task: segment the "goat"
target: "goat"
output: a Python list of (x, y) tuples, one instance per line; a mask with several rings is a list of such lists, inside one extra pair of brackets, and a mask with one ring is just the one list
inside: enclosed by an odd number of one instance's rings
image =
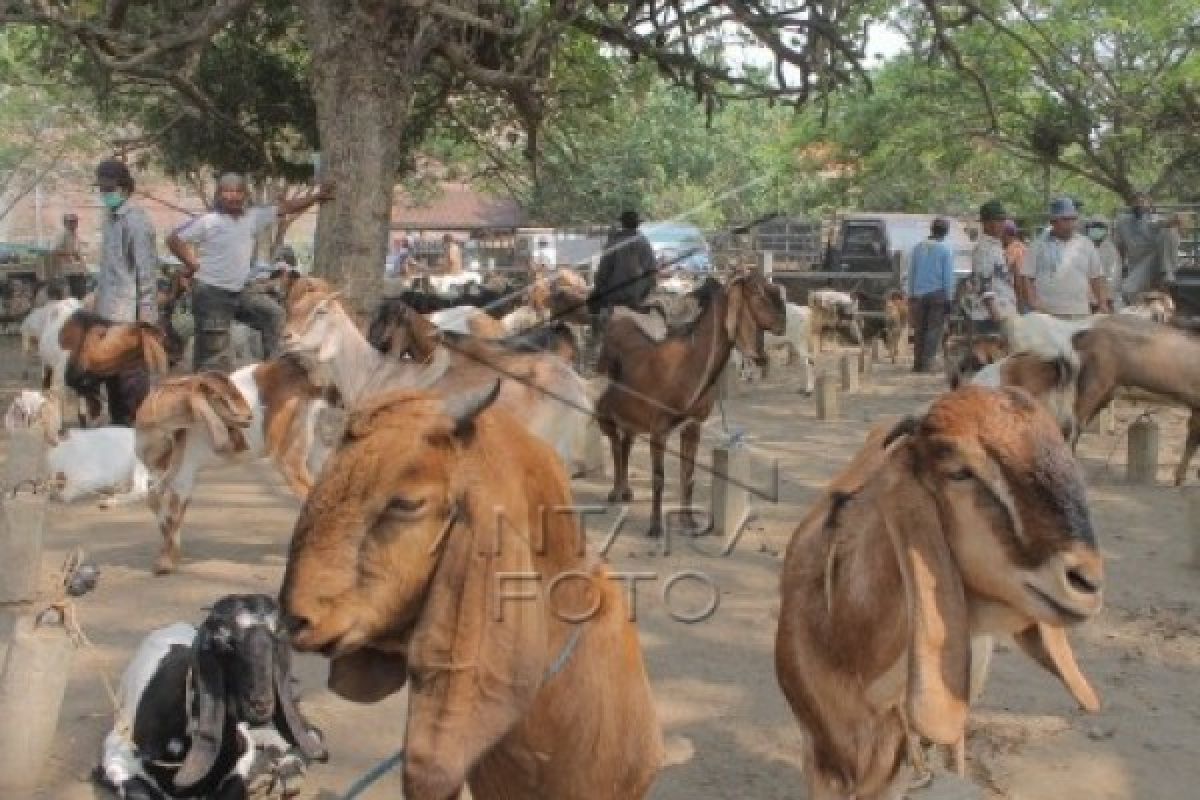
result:
[(152, 391), (138, 412), (136, 424), (136, 451), (156, 481), (147, 498), (156, 516), (163, 542), (154, 570), (162, 575), (178, 567), (181, 545), (181, 524), (200, 469), (269, 456), (294, 494), (303, 500), (328, 451), (315, 432), (319, 414), (331, 404), (325, 392), (312, 383), (306, 371), (292, 359), (282, 358), (240, 368), (228, 377), (214, 371), (164, 381)]
[(776, 642), (776, 668), (780, 686), (805, 733), (805, 771), (811, 800), (901, 798), (910, 774), (903, 764), (911, 734), (961, 748), (970, 701), (972, 637), (1009, 632), (1028, 655), (1060, 678), (1082, 707), (1096, 711), (1100, 702), (1078, 668), (1063, 628), (1093, 616), (1102, 604), (1103, 566), (1088, 513), (1081, 471), (1048, 415), (1023, 390), (967, 387), (937, 398), (922, 418), (907, 420), (886, 433), (877, 428), (861, 451), (800, 523), (788, 546), (782, 574), (782, 603)]
[[(165, 374), (169, 367), (168, 357), (164, 348), (164, 335), (161, 329), (147, 323), (114, 323), (92, 312), (80, 310), (70, 315), (60, 330), (58, 340), (60, 346), (68, 355), (64, 378), (68, 387), (93, 398), (91, 407), (96, 408), (96, 393), (101, 379), (122, 376), (121, 388), (125, 405), (132, 418), (149, 390), (149, 380), (136, 368), (143, 367), (151, 374)], [(132, 419), (112, 418), (113, 424), (129, 424)]]
[[(62, 502), (71, 502), (86, 494), (100, 492), (111, 493), (100, 505), (106, 508), (137, 501), (145, 497), (148, 489), (148, 472), (135, 455), (134, 431), (124, 426), (108, 426), (91, 429), (75, 429), (61, 433), (60, 405), (54, 391), (23, 390), (14, 401), (5, 416), (5, 426), (8, 430), (38, 428), (50, 446), (45, 456), (49, 477), (58, 484), (57, 495)], [(127, 486), (127, 491), (117, 491)]]
[(1119, 313), (1139, 316), (1161, 324), (1169, 324), (1174, 317), (1176, 310), (1175, 303), (1168, 293), (1160, 291), (1148, 291), (1138, 295), (1134, 304), (1122, 308)]
[(459, 334), (467, 334), (487, 338), (501, 338), (508, 334), (504, 321), (496, 319), (484, 311), (473, 306), (463, 305), (437, 311), (430, 314), (429, 319), (438, 329)]
[(1075, 405), (1080, 368), (1077, 362), (1062, 355), (1052, 358), (1034, 353), (1017, 353), (984, 366), (971, 378), (970, 384), (991, 388), (1009, 386), (1022, 388), (1039, 401), (1057, 422), (1066, 442), (1075, 442), (1077, 422), (1075, 411)]
[(949, 388), (955, 389), (967, 382), (981, 370), (1005, 357), (1008, 353), (1007, 340), (1001, 335), (980, 335), (968, 336), (957, 334), (948, 334), (942, 339), (943, 363)]
[(855, 344), (862, 344), (862, 329), (859, 320), (859, 306), (857, 298), (847, 293), (831, 289), (818, 289), (810, 292), (808, 298), (808, 306), (811, 310), (810, 323), (814, 345), (811, 352), (823, 351), (825, 334), (827, 330), (837, 331), (844, 322), (849, 326), (851, 337)]
[(374, 702), (409, 685), (403, 788), (407, 800), (443, 800), (458, 797), (466, 784), (475, 800), (566, 798), (639, 800), (647, 795), (663, 758), (663, 745), (637, 634), (623, 595), (602, 563), (588, 555), (576, 514), (546, 512), (571, 506), (568, 476), (549, 448), (524, 430), (520, 420), (493, 405), (499, 390), (495, 380), (479, 389), (447, 395), (401, 390), (377, 394), (350, 416), (343, 441), (318, 480), (295, 526), (280, 597), (296, 648), (330, 656), (329, 688), (349, 701)]
[(900, 350), (909, 326), (909, 306), (907, 298), (900, 290), (892, 289), (886, 293), (884, 301), (884, 341), (892, 364), (897, 364)]
[[(327, 371), (349, 409), (355, 406), (377, 391), (398, 387), (421, 388), (436, 383), (440, 391), (452, 391), (451, 387), (469, 387), (502, 376), (500, 404), (522, 420), (528, 429), (553, 446), (565, 463), (571, 465), (592, 407), (585, 383), (566, 360), (550, 353), (523, 351), (495, 342), (437, 332), (423, 316), (394, 303), (386, 305), (389, 316), (384, 319), (378, 311), (371, 325), (372, 342), (364, 338), (337, 300), (336, 293), (308, 292), (291, 305), (282, 340), (284, 348), (315, 368)], [(397, 360), (411, 348), (426, 368)], [(386, 346), (396, 358), (388, 358), (376, 348)]]
[[(814, 350), (811, 324), (811, 308), (791, 303), (785, 303), (785, 331), (781, 336), (764, 330), (764, 350), (785, 349), (788, 355), (786, 363), (790, 366), (799, 358), (803, 369), (803, 394), (810, 395), (815, 389), (816, 364), (813, 356)], [(731, 361), (744, 380), (751, 380), (755, 366), (751, 360), (743, 358), (736, 349), (731, 355)]]
[(1191, 460), (1200, 444), (1200, 338), (1186, 331), (1134, 315), (1117, 314), (1104, 318), (1072, 338), (1082, 366), (1079, 377), (1075, 411), (1077, 436), (1113, 399), (1119, 388), (1140, 389), (1190, 409), (1186, 441), (1174, 478), (1176, 486), (1183, 484)]
[(118, 693), (114, 727), (104, 738), (101, 760), (94, 773), (95, 780), (127, 800), (159, 800), (163, 797), (246, 798), (253, 789), (277, 790), (284, 797), (298, 793), (308, 762), (328, 758), (320, 732), (305, 720), (296, 701), (290, 670), (290, 649), (280, 629), (277, 603), (265, 595), (228, 595), (218, 600), (199, 628), (180, 622), (152, 631), (142, 641), (123, 674)]

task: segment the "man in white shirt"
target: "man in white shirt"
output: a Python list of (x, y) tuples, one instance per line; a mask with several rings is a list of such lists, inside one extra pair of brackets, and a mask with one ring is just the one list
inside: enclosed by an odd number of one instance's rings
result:
[(1085, 318), (1091, 314), (1089, 298), (1093, 296), (1100, 311), (1111, 312), (1111, 303), (1099, 256), (1092, 242), (1076, 230), (1078, 215), (1074, 202), (1069, 198), (1060, 198), (1052, 201), (1050, 209), (1050, 230), (1035, 240), (1031, 256), (1026, 262), (1022, 278), (1027, 284), (1027, 293), (1032, 309), (1065, 319)]
[(1017, 308), (1014, 277), (1010, 268), (1002, 237), (1007, 217), (1006, 210), (998, 200), (990, 200), (980, 207), (981, 232), (972, 254), (972, 270), (967, 298), (967, 306), (971, 319), (973, 332), (981, 334), (998, 333), (1000, 321), (1017, 314)]
[(222, 369), (227, 371), (232, 367), (229, 343), (230, 324), (235, 319), (258, 331), (262, 338), (264, 357), (271, 358), (277, 350), (279, 334), (285, 317), (283, 309), (266, 294), (246, 290), (253, 262), (256, 237), (279, 217), (297, 213), (332, 196), (332, 187), (326, 183), (310, 194), (284, 201), (277, 206), (246, 207), (247, 191), (245, 180), (240, 174), (228, 173), (220, 177), (213, 210), (181, 225), (167, 237), (168, 248), (183, 264), (183, 279), (190, 284), (194, 279), (192, 306), (195, 328), (193, 370)]

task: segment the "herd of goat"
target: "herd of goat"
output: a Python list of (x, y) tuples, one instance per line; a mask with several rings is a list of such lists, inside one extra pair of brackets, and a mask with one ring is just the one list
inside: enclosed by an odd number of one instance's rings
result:
[[(683, 506), (690, 505), (695, 447), (731, 357), (749, 378), (775, 347), (804, 364), (808, 392), (826, 331), (843, 329), (863, 343), (853, 297), (821, 291), (799, 306), (757, 272), (697, 287), (682, 321), (631, 312), (615, 314), (599, 350), (596, 381), (584, 380), (575, 325), (583, 323), (587, 285), (565, 273), (513, 294), (476, 286), (450, 300), (422, 291), (383, 301), (366, 327), (358, 324), (333, 287), (317, 279), (286, 274), (276, 289), (287, 313), (282, 356), (223, 373), (170, 376), (163, 331), (148, 325), (107, 323), (68, 298), (35, 309), (21, 329), (44, 368), (42, 391), (22, 391), (5, 415), (7, 428), (42, 428), (64, 500), (122, 485), (109, 503), (146, 498), (163, 537), (155, 571), (169, 573), (180, 565), (182, 520), (202, 469), (269, 458), (303, 506), (294, 529), (279, 599), (238, 595), (220, 600), (200, 627), (174, 625), (147, 636), (122, 680), (117, 725), (105, 741), (98, 778), (128, 798), (243, 797), (259, 776), (292, 792), (307, 763), (328, 756), (323, 736), (301, 716), (290, 685), (288, 650), (319, 652), (330, 659), (329, 687), (348, 700), (371, 703), (407, 687), (409, 709), (402, 770), (407, 799), (446, 800), (468, 785), (474, 798), (639, 798), (648, 794), (663, 761), (663, 743), (634, 620), (602, 560), (589, 553), (576, 515), (545, 512), (572, 506), (570, 481), (592, 424), (610, 439), (614, 468), (613, 502), (629, 502), (628, 461), (635, 436), (649, 438), (653, 464), (652, 535), (661, 532), (664, 440), (680, 430)], [(800, 522), (786, 550), (775, 656), (779, 684), (805, 734), (805, 774), (812, 800), (901, 798), (924, 766), (923, 741), (950, 748), (962, 772), (966, 713), (984, 684), (993, 636), (1008, 635), (1090, 711), (1101, 702), (1076, 663), (1065, 631), (1100, 610), (1104, 572), (1073, 447), (1091, 419), (1123, 390), (1142, 390), (1193, 410), (1177, 483), (1200, 441), (1200, 338), (1170, 323), (1169, 299), (1151, 296), (1127, 313), (1068, 323), (1035, 313), (1009, 320), (1001, 337), (947, 337), (943, 352), (950, 389), (917, 415), (882, 421)], [(97, 426), (100, 382), (140, 364), (157, 379), (118, 387), (136, 413), (132, 426)], [(904, 340), (905, 301), (895, 294), (887, 299), (884, 339), (894, 362)], [(534, 573), (556, 588), (513, 596), (497, 590), (498, 577)], [(64, 421), (76, 393), (82, 427), (64, 430)]]

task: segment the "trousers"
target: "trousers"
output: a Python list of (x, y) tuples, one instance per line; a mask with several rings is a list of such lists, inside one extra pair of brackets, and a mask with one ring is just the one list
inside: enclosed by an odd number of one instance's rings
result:
[(262, 339), (264, 358), (271, 358), (277, 353), (279, 339), (285, 316), (283, 309), (276, 301), (261, 292), (228, 290), (198, 282), (193, 290), (192, 309), (194, 321), (194, 336), (193, 371), (213, 369), (229, 372), (232, 368), (232, 356), (230, 344), (230, 324), (235, 320), (259, 332)]
[(940, 348), (945, 322), (948, 299), (944, 290), (938, 290), (927, 294), (912, 298), (910, 311), (912, 320), (914, 352), (914, 372), (927, 372), (931, 367), (931, 362)]

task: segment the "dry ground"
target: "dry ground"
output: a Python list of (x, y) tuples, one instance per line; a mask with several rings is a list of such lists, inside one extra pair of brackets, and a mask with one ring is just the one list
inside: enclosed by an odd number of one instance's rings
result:
[[(1200, 643), (1199, 572), (1187, 566), (1190, 538), (1182, 496), (1171, 487), (1135, 488), (1123, 484), (1124, 439), (1090, 433), (1081, 451), (1091, 486), (1090, 500), (1110, 573), (1107, 609), (1073, 635), (1081, 665), (1103, 697), (1106, 709), (1095, 717), (1080, 713), (1058, 683), (1014, 650), (1002, 645), (988, 687), (970, 722), (969, 763), (972, 777), (990, 796), (1037, 800), (1196, 797), (1200, 790)], [(939, 381), (882, 364), (859, 394), (843, 399), (844, 421), (817, 422), (812, 400), (798, 395), (788, 374), (737, 393), (726, 407), (731, 426), (747, 430), (759, 465), (777, 458), (782, 481), (779, 503), (758, 503), (758, 520), (729, 557), (703, 555), (678, 538), (666, 557), (639, 538), (646, 526), (649, 488), (646, 446), (638, 444), (634, 473), (636, 498), (626, 532), (609, 553), (616, 568), (655, 571), (662, 577), (687, 568), (706, 572), (720, 589), (720, 606), (710, 620), (689, 626), (672, 620), (661, 598), (662, 580), (641, 586), (638, 608), (648, 666), (673, 759), (653, 790), (656, 800), (803, 798), (797, 729), (774, 680), (772, 650), (778, 605), (777, 576), (787, 538), (813, 496), (854, 452), (873, 418), (918, 409), (940, 389)], [(40, 797), (70, 800), (108, 796), (86, 781), (109, 721), (110, 704), (100, 675), (117, 676), (145, 631), (176, 620), (199, 620), (202, 606), (226, 592), (276, 591), (282, 573), (283, 555), (299, 505), (265, 464), (205, 474), (185, 523), (185, 565), (178, 575), (157, 578), (148, 572), (157, 543), (152, 516), (140, 506), (103, 512), (90, 503), (52, 507), (45, 566), (57, 566), (68, 549), (83, 546), (103, 570), (98, 589), (78, 604), (92, 645), (78, 653)], [(311, 770), (305, 797), (335, 800), (356, 776), (396, 749), (402, 738), (404, 711), (402, 696), (375, 706), (355, 706), (324, 690), (325, 664), (319, 657), (298, 658), (308, 715), (325, 730), (334, 759)], [(1164, 410), (1161, 481), (1166, 482), (1181, 442), (1183, 413)], [(576, 482), (579, 502), (601, 503), (609, 487), (602, 479)], [(695, 586), (680, 585), (670, 607), (683, 611), (706, 601)], [(398, 776), (387, 776), (365, 798), (400, 797)], [(594, 545), (603, 540), (607, 522), (593, 519), (588, 534)], [(668, 496), (677, 492), (677, 467), (668, 463)], [(720, 439), (717, 422), (706, 437), (706, 448)], [(12, 349), (0, 353), (11, 379)], [(708, 475), (701, 472), (702, 502), (707, 502)], [(1135, 414), (1129, 408), (1121, 416), (1121, 430)]]

